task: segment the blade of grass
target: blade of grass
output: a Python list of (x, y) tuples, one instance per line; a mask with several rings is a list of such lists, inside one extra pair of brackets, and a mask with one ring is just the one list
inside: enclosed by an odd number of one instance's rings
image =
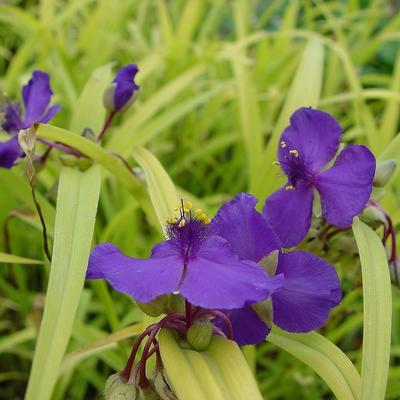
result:
[(359, 251), (361, 264), (363, 286), (364, 318), (361, 381), (361, 400), (367, 400), (384, 399), (387, 383), (390, 357), (392, 304), (391, 297), (391, 286), (386, 252), (379, 237), (371, 228), (356, 218), (353, 224), (353, 230)]
[(76, 311), (84, 282), (85, 274), (92, 238), (100, 190), (100, 166), (95, 166), (83, 173), (71, 168), (63, 168), (61, 172), (58, 195), (53, 254), (45, 307), (26, 395), (26, 400), (40, 399), (45, 400), (50, 399), (56, 382), (62, 358), (69, 340)]
[(6, 263), (25, 264), (43, 264), (44, 262), (40, 260), (36, 260), (27, 258), (21, 257), (14, 255), (0, 252), (0, 263)]

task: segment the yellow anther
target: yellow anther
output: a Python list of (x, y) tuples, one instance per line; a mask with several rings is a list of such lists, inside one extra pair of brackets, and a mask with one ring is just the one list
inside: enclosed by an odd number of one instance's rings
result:
[(184, 212), (190, 212), (188, 211), (192, 208), (192, 204), (189, 200), (187, 203), (186, 201), (183, 208), (184, 210)]
[(181, 205), (179, 204), (172, 210), (177, 211), (179, 211), (181, 209)]
[(200, 209), (196, 209), (195, 212), (195, 217), (198, 218), (202, 215), (203, 215), (203, 211)]
[(276, 166), (279, 166), (280, 164), (280, 162), (278, 161), (273, 161), (272, 164)]
[(169, 224), (176, 224), (178, 221), (179, 220), (175, 217), (171, 218), (167, 218), (166, 223)]
[(206, 216), (205, 216), (202, 221), (203, 223), (207, 225), (208, 224), (211, 222), (210, 218)]
[(186, 222), (186, 220), (182, 219), (181, 219), (178, 225), (179, 228), (183, 228), (185, 226)]
[(280, 143), (280, 147), (282, 148), (285, 148), (287, 146), (285, 141), (281, 141)]
[(298, 151), (294, 149), (290, 150), (289, 149), (289, 153), (293, 155), (294, 157), (298, 157), (299, 155)]
[(296, 187), (292, 185), (289, 185), (285, 186), (285, 189), (288, 190), (294, 190), (295, 188)]

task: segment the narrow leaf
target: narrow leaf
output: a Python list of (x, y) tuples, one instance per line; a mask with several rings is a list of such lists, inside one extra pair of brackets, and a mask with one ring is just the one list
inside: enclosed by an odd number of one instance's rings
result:
[(282, 182), (277, 177), (278, 173), (274, 173), (273, 161), (277, 158), (277, 147), (280, 136), (283, 130), (289, 123), (289, 117), (298, 108), (304, 106), (316, 106), (319, 100), (323, 76), (324, 58), (324, 51), (322, 42), (317, 38), (311, 38), (304, 49), (301, 61), (294, 77), (283, 107), (269, 140), (268, 145), (263, 155), (263, 161), (258, 174), (258, 179), (254, 187), (250, 190), (260, 198), (263, 199), (278, 187)]
[(344, 400), (359, 399), (360, 389), (360, 376), (352, 363), (344, 353), (340, 349), (327, 339), (315, 332), (304, 334), (290, 334), (282, 331), (274, 327), (268, 338), (270, 342), (281, 348), (294, 356), (314, 370), (325, 382), (339, 400)]
[(136, 147), (133, 152), (133, 156), (135, 159), (144, 170), (148, 187), (153, 206), (161, 227), (164, 227), (167, 219), (174, 216), (173, 210), (179, 203), (179, 198), (175, 187), (171, 179), (157, 158), (149, 151), (142, 147)]
[(361, 379), (362, 383), (361, 394), (361, 400), (367, 400), (384, 399), (388, 377), (391, 339), (391, 321), (392, 307), (390, 278), (386, 252), (377, 234), (368, 226), (356, 218), (353, 224), (353, 229), (360, 255), (362, 274), (364, 309), (364, 322)]
[(0, 263), (6, 263), (25, 264), (43, 264), (43, 261), (39, 260), (37, 260), (21, 257), (14, 255), (0, 252)]
[(71, 334), (73, 323), (81, 292), (83, 287), (94, 227), (96, 213), (100, 190), (100, 166), (95, 166), (83, 173), (71, 168), (64, 168), (61, 172), (58, 195), (53, 254), (45, 307), (26, 395), (27, 400), (39, 399), (44, 400), (50, 399), (56, 381), (63, 356)]

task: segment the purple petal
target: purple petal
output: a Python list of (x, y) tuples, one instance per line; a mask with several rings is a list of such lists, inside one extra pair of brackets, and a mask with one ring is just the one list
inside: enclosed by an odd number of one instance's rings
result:
[(34, 71), (28, 84), (23, 87), (22, 92), (23, 99), (25, 106), (25, 115), (24, 128), (27, 128), (38, 121), (44, 114), (53, 94), (53, 93), (50, 87), (50, 79), (48, 74), (41, 71)]
[(258, 264), (250, 261), (240, 261), (237, 256), (232, 250), (226, 240), (217, 236), (209, 236), (202, 244), (195, 257), (191, 258), (188, 263), (186, 272), (180, 290), (183, 296), (187, 298), (192, 304), (210, 309), (229, 309), (240, 308), (247, 304), (260, 301), (268, 297), (270, 292), (268, 287), (270, 279)]
[(18, 103), (8, 103), (5, 108), (4, 113), (4, 120), (2, 124), (2, 128), (9, 133), (17, 133), (25, 127), (21, 119), (21, 111), (20, 107)]
[(181, 258), (174, 247), (168, 241), (154, 246), (150, 259), (136, 259), (125, 256), (117, 247), (110, 243), (106, 243), (96, 246), (93, 250), (90, 256), (87, 274), (87, 279), (99, 279), (103, 278), (107, 280), (113, 288), (132, 297), (136, 300), (142, 303), (146, 303), (163, 294), (171, 293), (177, 290), (179, 285), (183, 270), (183, 263)]
[(362, 211), (370, 197), (375, 169), (375, 158), (367, 147), (359, 145), (350, 145), (341, 152), (332, 168), (328, 169), (317, 176), (315, 180), (315, 184), (321, 196), (322, 214), (327, 221), (336, 226), (345, 228), (351, 225), (354, 217)]
[(300, 251), (297, 251), (285, 254), (280, 254), (278, 263), (277, 274), (283, 273), (285, 280), (285, 286), (272, 294), (273, 314), (273, 320), (276, 325), (285, 330), (291, 332), (306, 332), (320, 328), (327, 320), (330, 309), (335, 306), (340, 302), (341, 296), (340, 284), (336, 271), (331, 265), (320, 258), (306, 252)]
[[(264, 323), (253, 309), (251, 304), (240, 309), (227, 311), (223, 310), (230, 320), (233, 328), (234, 340), (240, 345), (255, 345), (263, 342), (269, 333), (271, 329)], [(219, 327), (226, 333), (225, 325), (218, 320), (215, 320), (215, 324)]]
[(0, 142), (0, 167), (8, 169), (12, 167), (17, 159), (22, 156), (22, 152), (20, 148), (17, 135), (15, 135), (10, 139), (4, 142)]
[(139, 88), (134, 81), (135, 76), (138, 72), (138, 68), (136, 64), (129, 64), (119, 70), (114, 80), (116, 84), (114, 95), (114, 102), (116, 111), (117, 111), (124, 107), (129, 101), (133, 95)]
[(254, 196), (246, 193), (241, 193), (236, 196), (234, 200), (226, 203), (220, 208), (217, 214), (212, 220), (210, 228), (213, 233), (226, 239), (234, 252), (243, 260), (248, 259), (256, 262), (272, 251), (281, 247), (279, 240), (264, 216), (255, 210), (255, 206), (258, 201)]
[(294, 189), (288, 190), (284, 187), (274, 192), (271, 196), (266, 199), (265, 205), (263, 211), (265, 218), (269, 221), (280, 240), (283, 247), (293, 247), (302, 241), (310, 228), (312, 216), (312, 207), (314, 195), (312, 190), (312, 186), (308, 184), (299, 182)]
[(285, 142), (285, 147), (279, 146), (278, 155), (283, 171), (289, 176), (293, 173), (290, 161), (294, 158), (288, 151), (296, 149), (299, 155), (298, 159), (305, 165), (307, 170), (316, 172), (326, 165), (334, 156), (337, 152), (342, 131), (340, 126), (333, 116), (325, 112), (304, 107), (297, 110), (290, 118), (290, 124), (284, 131), (281, 137), (281, 141)]
[(37, 121), (35, 122), (42, 123), (46, 123), (48, 122), (57, 114), (61, 107), (58, 105), (52, 105), (43, 116)]

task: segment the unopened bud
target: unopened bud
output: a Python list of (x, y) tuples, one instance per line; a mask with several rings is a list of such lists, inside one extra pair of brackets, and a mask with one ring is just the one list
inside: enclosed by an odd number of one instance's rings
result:
[(154, 377), (153, 384), (154, 382), (154, 387), (156, 391), (162, 400), (177, 400), (176, 396), (172, 391), (165, 378), (163, 370), (158, 370), (155, 375)]
[(372, 206), (368, 206), (366, 207), (365, 207), (361, 214), (361, 219), (368, 223), (381, 224), (382, 224), (386, 225), (387, 221), (387, 219), (383, 211), (378, 208), (379, 207)]
[(105, 386), (105, 400), (136, 400), (136, 388), (134, 385), (125, 383), (119, 372), (110, 376), (107, 380)]
[(152, 385), (149, 385), (144, 388), (140, 388), (139, 391), (139, 399), (142, 400), (160, 400), (160, 396), (158, 395), (156, 391)]
[(374, 175), (373, 184), (376, 187), (384, 187), (389, 181), (393, 175), (394, 172), (396, 168), (397, 164), (395, 160), (388, 160), (386, 161), (378, 162), (376, 166), (375, 177)]
[(157, 296), (159, 297), (148, 303), (141, 303), (137, 302), (138, 307), (146, 314), (152, 317), (157, 317), (163, 313), (167, 312), (166, 311), (168, 300), (168, 295)]
[(92, 129), (87, 127), (82, 132), (81, 136), (94, 142), (98, 141), (97, 140), (97, 138)]
[(192, 346), (194, 350), (201, 351), (205, 351), (209, 346), (211, 341), (212, 333), (212, 326), (211, 322), (207, 319), (198, 319), (191, 325), (187, 332), (187, 339), (188, 343)]
[(400, 286), (400, 260), (397, 256), (395, 259), (395, 260), (389, 262), (389, 268), (391, 280), (394, 285)]
[(78, 158), (70, 154), (61, 154), (60, 156), (59, 154), (59, 159), (64, 166), (70, 167), (74, 167), (78, 165)]
[(83, 172), (90, 168), (93, 164), (93, 160), (85, 157), (83, 157), (78, 159), (78, 166), (79, 170)]

